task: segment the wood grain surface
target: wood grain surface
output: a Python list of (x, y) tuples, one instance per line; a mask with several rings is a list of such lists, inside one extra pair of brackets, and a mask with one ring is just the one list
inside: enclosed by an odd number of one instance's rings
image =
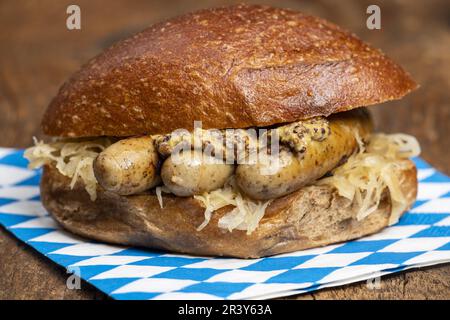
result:
[[(42, 136), (39, 126), (40, 119), (49, 101), (63, 82), (88, 59), (95, 55), (114, 42), (142, 29), (155, 22), (195, 9), (234, 3), (238, 1), (140, 1), (37, 0), (0, 1), (0, 147), (25, 147), (31, 144), (31, 136)], [(405, 132), (416, 136), (423, 147), (422, 157), (444, 173), (450, 174), (449, 121), (450, 117), (450, 3), (446, 0), (420, 1), (403, 0), (391, 1), (311, 1), (249, 1), (255, 3), (269, 4), (297, 9), (326, 18), (352, 31), (366, 41), (380, 48), (406, 68), (422, 87), (401, 101), (389, 103), (371, 108), (378, 130), (386, 132)], [(68, 273), (16, 239), (0, 227), (0, 299), (106, 299), (105, 295), (83, 281), (81, 290), (68, 290), (66, 284)], [(380, 289), (370, 290), (364, 282), (291, 297), (298, 299), (450, 299), (450, 265), (441, 265), (384, 277)], [(75, 3), (81, 7), (82, 30), (68, 31), (65, 26), (67, 5)], [(381, 7), (382, 30), (367, 30), (366, 25), (366, 7), (374, 2)]]

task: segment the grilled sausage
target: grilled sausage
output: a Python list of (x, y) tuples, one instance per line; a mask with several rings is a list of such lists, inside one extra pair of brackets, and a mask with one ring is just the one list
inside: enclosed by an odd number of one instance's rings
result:
[(175, 195), (184, 197), (211, 191), (223, 186), (227, 180), (233, 173), (234, 169), (234, 165), (226, 164), (220, 159), (205, 155), (200, 151), (184, 151), (179, 153), (176, 162), (173, 155), (166, 159), (162, 166), (161, 172), (161, 176), (165, 186)]
[[(214, 129), (206, 130), (198, 129), (193, 133), (183, 131), (162, 135), (155, 135), (153, 136), (157, 150), (162, 157), (169, 157), (177, 148), (201, 150), (206, 153), (225, 160), (229, 163), (231, 162), (238, 161), (250, 153), (252, 150), (257, 149), (257, 134), (256, 129), (243, 129), (221, 130)], [(194, 139), (198, 139), (196, 147)]]
[[(372, 125), (368, 113), (364, 110), (356, 110), (332, 116), (328, 118), (314, 119), (287, 125), (278, 129), (280, 144), (282, 145), (279, 154), (262, 156), (255, 164), (241, 164), (236, 167), (236, 182), (243, 192), (252, 198), (260, 200), (275, 198), (288, 194), (318, 179), (341, 163), (357, 149), (359, 137), (365, 139), (372, 130)], [(275, 161), (279, 155), (279, 162)]]
[(159, 159), (158, 154), (154, 147), (152, 138), (148, 136), (136, 137), (120, 140), (102, 151), (94, 161), (94, 173), (97, 180), (103, 188), (121, 195), (128, 195), (137, 193), (151, 188), (160, 183), (160, 178), (157, 172)]

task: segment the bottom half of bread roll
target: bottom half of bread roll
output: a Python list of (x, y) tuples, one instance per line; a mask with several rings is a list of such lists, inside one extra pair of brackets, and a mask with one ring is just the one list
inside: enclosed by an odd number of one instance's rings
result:
[[(200, 231), (196, 229), (203, 222), (205, 209), (201, 202), (191, 197), (183, 198), (169, 194), (164, 196), (164, 207), (160, 206), (157, 195), (153, 192), (123, 196), (101, 189), (97, 190), (97, 200), (92, 202), (81, 180), (70, 188), (70, 178), (63, 176), (53, 165), (45, 165), (41, 185), (41, 195), (44, 206), (64, 228), (76, 234), (96, 240), (123, 245), (131, 245), (198, 255), (227, 256), (243, 258), (254, 258), (316, 247), (349, 240), (378, 232), (391, 223), (392, 202), (389, 190), (384, 190), (377, 209), (363, 219), (357, 217), (360, 210), (357, 203), (341, 196), (333, 186), (322, 184), (315, 184), (304, 187), (288, 195), (273, 200), (268, 206), (257, 228), (250, 234), (242, 230), (229, 231), (218, 226), (218, 220), (233, 209), (229, 206), (219, 209), (212, 215), (210, 223)], [(406, 207), (410, 207), (416, 198), (417, 186), (416, 168), (411, 160), (399, 159), (399, 169), (395, 173), (400, 182), (400, 188), (406, 199)]]

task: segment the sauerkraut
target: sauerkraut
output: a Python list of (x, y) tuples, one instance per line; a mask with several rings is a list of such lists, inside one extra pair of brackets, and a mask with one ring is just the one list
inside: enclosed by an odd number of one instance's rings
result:
[(392, 205), (389, 224), (393, 224), (397, 222), (402, 212), (407, 209), (408, 202), (400, 187), (401, 183), (398, 173), (406, 163), (397, 160), (416, 156), (420, 154), (420, 147), (417, 141), (414, 137), (404, 134), (373, 134), (367, 146), (360, 146), (359, 152), (351, 156), (346, 163), (338, 167), (332, 171), (332, 176), (317, 181), (316, 184), (325, 184), (330, 185), (336, 188), (340, 196), (344, 197), (355, 202), (359, 210), (356, 217), (360, 221), (375, 211), (378, 207), (383, 193), (387, 188)]
[(162, 193), (171, 193), (169, 189), (166, 186), (162, 185), (163, 186), (159, 186), (155, 187), (155, 193), (157, 197), (157, 199), (161, 209), (163, 209), (164, 208), (163, 199)]
[[(356, 218), (360, 221), (378, 209), (384, 190), (388, 190), (392, 205), (390, 220), (390, 224), (396, 223), (408, 204), (407, 200), (400, 187), (401, 183), (398, 173), (405, 163), (397, 160), (417, 156), (420, 152), (420, 146), (414, 137), (403, 134), (373, 134), (368, 144), (364, 145), (360, 137), (356, 137), (359, 145), (358, 152), (349, 157), (346, 163), (334, 169), (329, 176), (314, 182), (314, 185), (329, 185), (336, 188), (340, 196), (344, 197), (355, 203), (359, 209)], [(44, 143), (35, 139), (35, 145), (25, 151), (25, 156), (30, 162), (29, 167), (34, 169), (54, 162), (58, 172), (72, 179), (69, 187), (73, 188), (78, 179), (82, 181), (92, 201), (96, 199), (97, 182), (93, 169), (93, 163), (98, 154), (113, 142), (107, 138), (101, 138), (93, 140), (78, 139), (60, 140), (48, 143)], [(231, 232), (236, 229), (246, 231), (249, 235), (257, 228), (271, 200), (265, 201), (257, 201), (247, 198), (239, 192), (235, 184), (234, 177), (231, 177), (227, 183), (222, 188), (200, 195), (193, 196), (205, 206), (203, 223), (197, 227), (199, 231), (208, 225), (214, 212), (228, 206), (235, 207), (219, 219), (218, 226)], [(163, 209), (163, 199), (162, 192), (171, 193), (165, 186), (158, 186), (155, 191), (159, 204)]]
[(265, 201), (257, 201), (246, 198), (237, 190), (233, 177), (231, 177), (224, 187), (198, 196), (193, 197), (204, 204), (205, 210), (204, 214), (205, 216), (204, 222), (196, 229), (200, 231), (208, 224), (214, 211), (227, 206), (235, 206), (232, 210), (219, 219), (218, 226), (223, 229), (227, 229), (230, 232), (235, 229), (239, 230), (243, 230), (250, 234), (258, 227), (260, 221), (264, 216), (266, 208), (270, 204), (271, 200)]
[[(417, 156), (420, 152), (420, 146), (414, 137), (404, 134), (375, 134), (370, 137), (370, 142), (365, 146), (360, 137), (356, 137), (359, 145), (358, 151), (349, 158), (346, 163), (333, 170), (331, 176), (316, 181), (311, 185), (321, 185), (325, 184), (335, 187), (340, 195), (355, 203), (359, 209), (356, 219), (362, 220), (377, 209), (384, 191), (388, 189), (392, 204), (389, 224), (396, 223), (408, 204), (406, 197), (401, 191), (398, 173), (404, 163), (397, 160)], [(233, 178), (222, 188), (194, 197), (202, 203), (205, 208), (205, 220), (197, 229), (202, 230), (209, 222), (215, 210), (228, 206), (235, 206), (232, 210), (219, 219), (218, 227), (231, 231), (235, 229), (247, 231), (250, 235), (257, 227), (271, 201), (259, 202), (244, 197), (234, 186)]]
[(23, 156), (29, 160), (29, 168), (33, 169), (38, 168), (46, 164), (55, 163), (55, 168), (63, 175), (71, 178), (70, 186), (72, 189), (79, 178), (82, 181), (92, 201), (95, 201), (97, 196), (96, 191), (97, 185), (97, 181), (94, 175), (93, 166), (93, 162), (99, 153), (111, 144), (110, 140), (106, 138), (101, 138), (94, 140), (85, 140), (81, 139), (73, 140), (58, 140), (53, 142), (47, 143), (34, 139), (35, 146), (28, 148)]

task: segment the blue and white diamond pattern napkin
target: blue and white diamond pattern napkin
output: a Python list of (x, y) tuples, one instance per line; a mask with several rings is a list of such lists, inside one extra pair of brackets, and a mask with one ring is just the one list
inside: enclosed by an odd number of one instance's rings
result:
[(396, 224), (377, 234), (350, 242), (270, 257), (250, 260), (188, 256), (128, 247), (116, 246), (89, 241), (65, 232), (55, 223), (42, 206), (39, 195), (40, 171), (27, 170), (27, 162), (23, 157), (23, 151), (0, 148), (0, 223), (11, 233), (56, 263), (65, 267), (110, 296), (117, 299), (262, 299), (312, 291), (322, 288), (342, 285), (408, 269), (441, 263), (450, 262), (450, 178), (442, 174), (418, 158), (414, 159), (418, 168), (419, 188), (418, 199), (413, 208)]

